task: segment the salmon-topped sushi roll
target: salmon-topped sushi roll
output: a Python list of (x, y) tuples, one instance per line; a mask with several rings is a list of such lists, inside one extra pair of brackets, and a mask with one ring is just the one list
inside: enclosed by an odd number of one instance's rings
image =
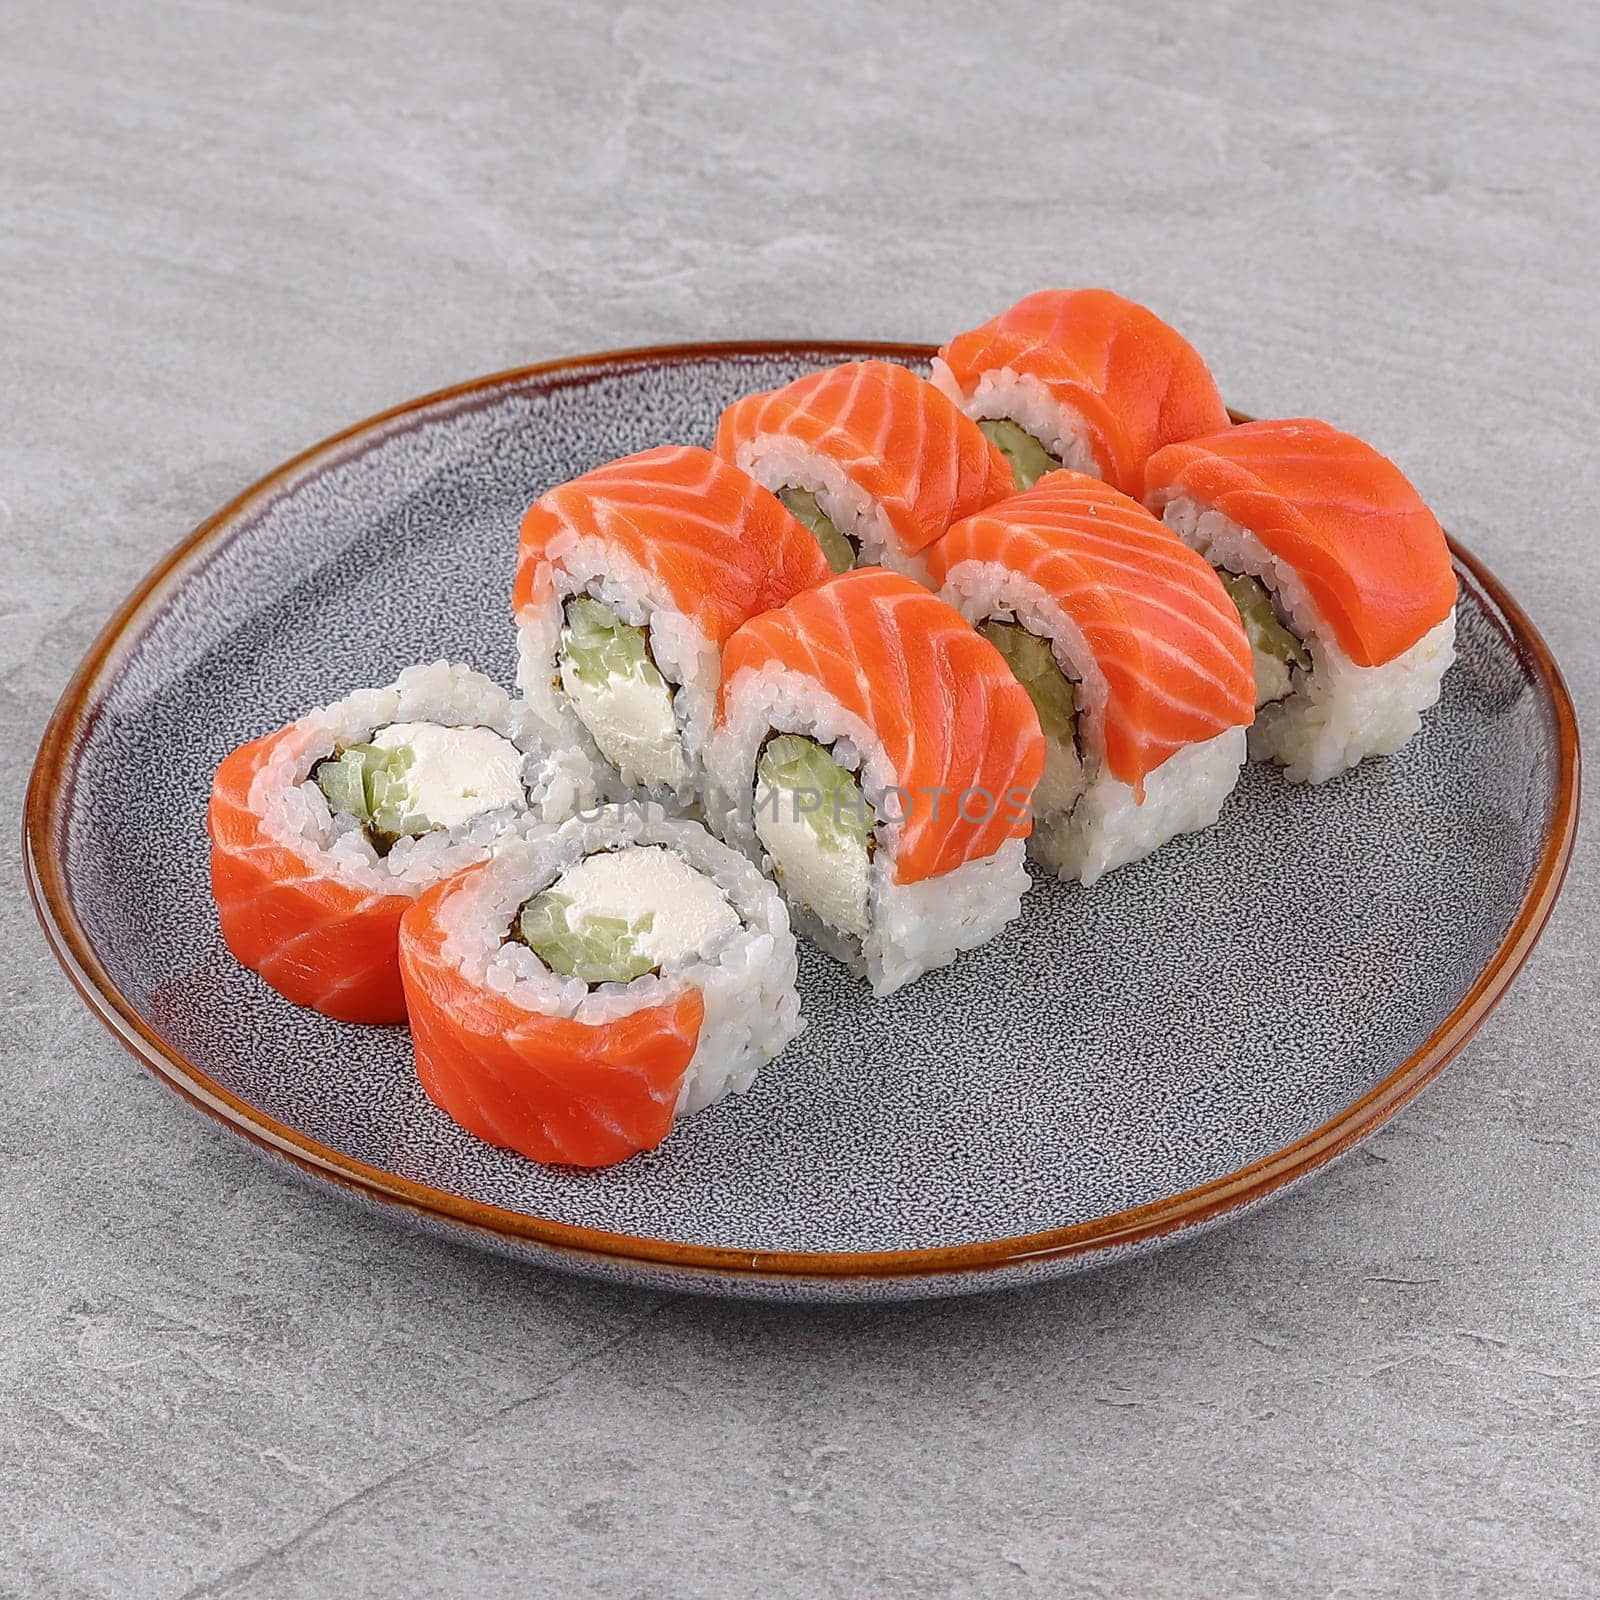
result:
[(1018, 488), (1028, 488), (1045, 472), (1065, 467), (1102, 479), (1137, 500), (1143, 497), (1145, 462), (1161, 446), (1227, 427), (1229, 415), (1205, 362), (1181, 335), (1144, 306), (1104, 289), (1040, 290), (942, 348), (933, 365), (932, 378), (1008, 457)]
[(737, 468), (702, 448), (666, 446), (614, 461), (547, 492), (528, 510), (522, 526), (514, 604), (519, 633), (519, 684), (523, 693), (562, 737), (593, 758), (611, 797), (639, 787), (677, 809), (698, 799), (704, 749), (719, 680), (721, 647), (737, 625), (827, 577), (830, 570), (812, 537), (773, 496)]
[(1326, 781), (1370, 756), (1395, 752), (1421, 728), (1421, 713), (1434, 704), (1453, 656), (1457, 585), (1447, 541), (1434, 515), (1399, 469), (1371, 446), (1319, 420), (1291, 419), (1253, 422), (1163, 449), (1148, 465), (1148, 504), (1221, 574), (1252, 642), (1258, 715), (1249, 740), (1253, 758), (1282, 764), (1290, 781)]
[(1009, 492), (1013, 486), (1004, 458), (945, 396), (904, 366), (870, 359), (809, 374), (777, 390), (747, 396), (722, 413), (715, 449), (771, 489), (813, 533), (834, 572), (872, 563), (927, 581), (920, 554), (954, 522)]
[(1032, 703), (998, 651), (947, 604), (903, 575), (866, 567), (832, 579), (742, 627), (729, 642), (709, 764), (709, 817), (724, 837), (772, 873), (788, 901), (796, 926), (886, 994), (990, 939), (1018, 914), (1028, 882), (1024, 860), (1029, 798), (1044, 766), (1044, 744)]
[(1144, 858), (1170, 838), (1214, 823), (1245, 759), (1252, 702), (1249, 646), (1231, 602), (1209, 566), (1139, 504), (1089, 476), (1062, 471), (1042, 477), (1034, 487), (958, 524), (930, 552), (930, 569), (945, 596), (997, 647), (1035, 704), (1046, 743), (1044, 774), (1032, 797), (1034, 854), (1051, 872), (1089, 884), (1114, 868)]
[(558, 827), (531, 827), (503, 844), (488, 862), (434, 888), (410, 905), (401, 924), (400, 961), (419, 1076), (429, 1097), (470, 1133), (539, 1162), (591, 1167), (610, 1165), (661, 1143), (678, 1119), (749, 1088), (757, 1072), (800, 1031), (795, 946), (782, 900), (749, 863), (693, 822), (667, 817), (659, 806), (636, 802), (575, 817)]
[(231, 752), (216, 772), (207, 813), (212, 887), (224, 939), (232, 953), (287, 999), (346, 1022), (395, 1024), (406, 1018), (396, 953), (400, 916), (424, 888), (483, 859), (498, 841), (530, 818), (558, 821), (593, 799), (593, 775), (580, 753), (547, 751), (536, 715), (492, 681), (465, 667), (441, 661), (409, 668), (390, 687), (361, 690)]

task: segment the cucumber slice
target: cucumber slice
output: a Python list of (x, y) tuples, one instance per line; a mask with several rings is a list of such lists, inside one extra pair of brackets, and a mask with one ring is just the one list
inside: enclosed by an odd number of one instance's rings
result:
[(1252, 648), (1260, 653), (1300, 667), (1305, 672), (1312, 671), (1312, 660), (1303, 643), (1283, 623), (1276, 613), (1269, 591), (1259, 579), (1218, 568), (1218, 574), (1238, 610)]
[(371, 831), (394, 838), (428, 832), (433, 826), (432, 821), (417, 808), (407, 774), (415, 761), (411, 750), (403, 745), (374, 751), (379, 760), (368, 764), (366, 771), (366, 798), (369, 809)]
[(1037, 438), (1009, 419), (982, 419), (977, 423), (980, 429), (1006, 458), (1011, 467), (1016, 486), (1020, 491), (1030, 488), (1046, 473), (1063, 468), (1063, 462), (1051, 453)]
[(638, 677), (663, 688), (665, 682), (649, 656), (646, 630), (623, 623), (609, 607), (587, 596), (577, 596), (566, 603), (559, 647), (581, 681), (595, 687), (603, 687), (612, 677)]
[(812, 533), (834, 573), (840, 573), (852, 569), (856, 563), (857, 551), (850, 541), (821, 509), (814, 493), (793, 487), (777, 490), (777, 497), (795, 517)]
[(318, 763), (313, 775), (314, 780), (325, 796), (332, 812), (350, 815), (363, 825), (371, 819), (366, 799), (365, 766), (360, 747), (348, 749)]
[(629, 982), (654, 970), (654, 962), (637, 945), (637, 937), (649, 932), (654, 923), (651, 912), (630, 922), (610, 916), (580, 916), (575, 925), (571, 914), (572, 900), (552, 890), (532, 898), (523, 906), (512, 934), (535, 952), (554, 973), (577, 978), (590, 985), (606, 982)]
[(851, 845), (866, 846), (876, 821), (854, 775), (838, 764), (821, 744), (799, 735), (780, 735), (769, 740), (758, 762), (757, 776), (770, 789), (788, 791), (805, 798), (796, 802), (796, 813), (802, 817), (824, 847), (835, 851)]
[(383, 749), (370, 744), (354, 744), (336, 751), (335, 756), (318, 763), (311, 775), (335, 812), (348, 814), (361, 824), (381, 857), (400, 836), (424, 834), (433, 828), (434, 822), (416, 807), (406, 775), (413, 763), (413, 753), (405, 746)]
[(980, 624), (978, 631), (998, 649), (1033, 701), (1043, 733), (1061, 743), (1068, 744), (1075, 742), (1077, 713), (1074, 686), (1062, 671), (1049, 641), (1033, 634), (1019, 624), (989, 619)]

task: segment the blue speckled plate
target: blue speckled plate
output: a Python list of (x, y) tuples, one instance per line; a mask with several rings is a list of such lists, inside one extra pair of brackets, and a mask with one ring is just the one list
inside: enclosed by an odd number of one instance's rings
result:
[(810, 1030), (741, 1098), (687, 1122), (662, 1149), (600, 1174), (546, 1169), (474, 1141), (429, 1104), (417, 1086), (403, 1029), (348, 1028), (287, 1005), (225, 954), (208, 894), (203, 812), (212, 769), (231, 746), (420, 658), (465, 657), (510, 684), (515, 656), (508, 601), (520, 513), (541, 490), (610, 458), (666, 441), (708, 442), (718, 411), (736, 396), (865, 351), (918, 362), (917, 347), (772, 346), (644, 350), (513, 372), (417, 402), (353, 429), (282, 468), (204, 525), (145, 582), (103, 634), (65, 694), (38, 757), (26, 817), (31, 883), (49, 939), (90, 1005), (148, 1067), (206, 1113), (315, 1178), (420, 1223), (539, 1263), (660, 1286), (794, 1298), (891, 1298), (1034, 1282), (1137, 1251), (1237, 1214), (1318, 1168), (1368, 1133), (1441, 1069), (1503, 992), (1549, 915), (1570, 846), (1577, 806), (1577, 739), (1570, 703), (1547, 650), (1503, 589), (1461, 551), (1460, 660), (1422, 734), (1406, 751), (1315, 789), (1251, 768), (1217, 825), (1086, 891), (1041, 881), (1006, 936), (885, 1002), (809, 950), (800, 971)]

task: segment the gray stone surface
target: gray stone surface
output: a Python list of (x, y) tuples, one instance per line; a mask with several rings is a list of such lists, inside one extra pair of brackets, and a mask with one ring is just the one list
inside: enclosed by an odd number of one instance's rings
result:
[[(206, 3), (100, 7), (17, 0), (0, 21), (0, 800), (14, 817), (36, 738), (73, 664), (123, 592), (180, 533), (293, 450), (384, 405), (482, 370), (619, 343), (791, 334), (937, 338), (1045, 282), (1105, 282), (1148, 301), (1192, 334), (1241, 408), (1319, 413), (1384, 445), (1525, 603), (1561, 658), (1588, 728), (1597, 726), (1596, 290), (1600, 50), (1591, 9), (1473, 3), (1402, 15), (1389, 6), (905, 7), (370, 7)], [(1587, 826), (1562, 907), (1519, 986), (1439, 1085), (1331, 1176), (1242, 1224), (1140, 1265), (1033, 1294), (878, 1311), (783, 1311), (605, 1291), (418, 1240), (303, 1188), (185, 1110), (133, 1067), (76, 1001), (30, 923), (12, 826), (3, 841), (0, 1331), (0, 1594), (8, 1596), (1080, 1594), (1546, 1596), (1600, 1593), (1600, 1123), (1593, 997), (1600, 879)]]

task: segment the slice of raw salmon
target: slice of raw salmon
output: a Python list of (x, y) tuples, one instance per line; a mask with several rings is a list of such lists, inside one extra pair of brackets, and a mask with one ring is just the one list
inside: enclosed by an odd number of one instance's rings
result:
[(412, 902), (408, 895), (374, 893), (347, 882), (308, 855), (268, 837), (250, 802), (251, 786), (279, 743), (295, 731), (288, 727), (237, 748), (218, 766), (207, 810), (212, 886), (225, 943), (236, 958), (288, 999), (339, 1020), (360, 1023), (404, 1022), (406, 1013), (397, 960), (398, 931), (401, 915)]
[(947, 397), (907, 368), (885, 361), (860, 361), (808, 374), (777, 390), (748, 395), (724, 411), (717, 430), (716, 451), (731, 462), (756, 441), (782, 439), (825, 457), (879, 507), (901, 554), (919, 553), (958, 519), (1013, 491), (1013, 479), (1004, 457)]
[(1211, 566), (1141, 505), (1097, 479), (1061, 470), (1048, 474), (1032, 488), (957, 524), (929, 553), (930, 573), (943, 585), (964, 562), (995, 563), (1040, 586), (1080, 634), (1105, 689), (1103, 724), (1106, 763), (1113, 776), (1138, 790), (1144, 778), (1177, 751), (1254, 720), (1254, 682), (1249, 643), (1233, 603)]
[(1359, 666), (1379, 666), (1404, 653), (1449, 615), (1459, 592), (1447, 542), (1435, 516), (1396, 465), (1362, 441), (1317, 419), (1255, 421), (1163, 449), (1149, 464), (1148, 503), (1158, 511), (1173, 499), (1186, 498), (1215, 510), (1252, 533), (1271, 554), (1294, 570), (1342, 651)]
[(533, 602), (548, 576), (552, 545), (569, 538), (595, 538), (613, 546), (667, 589), (679, 609), (694, 618), (713, 643), (720, 644), (739, 624), (829, 576), (830, 569), (815, 540), (777, 498), (737, 468), (703, 448), (666, 446), (616, 460), (546, 492), (528, 511), (522, 525), (514, 604), (518, 612)]
[(409, 906), (401, 923), (400, 958), (419, 1079), (432, 1101), (475, 1136), (540, 1162), (587, 1167), (603, 1167), (660, 1144), (672, 1127), (679, 1091), (696, 1050), (705, 1009), (701, 991), (690, 985), (674, 998), (598, 1025), (538, 1013), (473, 982), (446, 953), (449, 900), (479, 868), (432, 887)]
[(1137, 500), (1143, 496), (1145, 462), (1165, 444), (1224, 429), (1230, 420), (1217, 386), (1200, 354), (1174, 329), (1142, 305), (1104, 289), (1038, 290), (978, 328), (956, 336), (939, 354), (962, 399), (970, 398), (984, 374), (1005, 369), (1036, 380), (1054, 401), (1076, 411), (1085, 421), (1101, 477)]

